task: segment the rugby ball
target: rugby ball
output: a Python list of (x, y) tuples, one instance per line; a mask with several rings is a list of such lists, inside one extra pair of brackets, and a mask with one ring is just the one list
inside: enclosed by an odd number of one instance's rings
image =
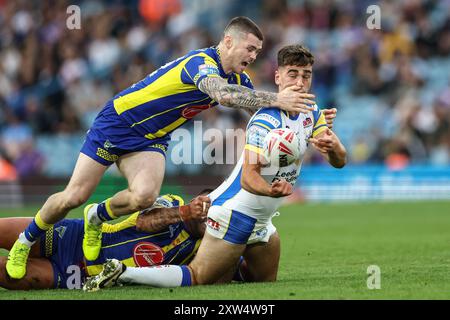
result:
[(269, 131), (264, 140), (263, 149), (264, 156), (268, 162), (272, 165), (279, 167), (284, 167), (289, 165), (299, 159), (300, 155), (300, 142), (295, 132), (288, 128), (282, 128)]

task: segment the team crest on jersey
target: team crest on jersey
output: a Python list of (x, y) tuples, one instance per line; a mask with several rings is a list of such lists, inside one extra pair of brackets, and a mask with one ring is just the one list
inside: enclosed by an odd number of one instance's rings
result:
[(59, 238), (62, 239), (65, 233), (66, 229), (66, 227), (64, 226), (60, 226), (54, 229), (54, 231), (58, 233)]
[(108, 140), (106, 140), (104, 144), (104, 148), (107, 150), (111, 148), (113, 148), (117, 147)]
[(263, 147), (264, 139), (267, 134), (267, 130), (262, 128), (255, 125), (252, 125), (247, 131), (247, 143), (251, 145), (259, 147)]
[(305, 128), (310, 126), (314, 123), (312, 123), (312, 119), (309, 117), (307, 117), (307, 118), (303, 120), (303, 127)]
[(164, 258), (164, 253), (162, 249), (154, 243), (146, 242), (137, 243), (133, 249), (133, 259), (137, 267), (147, 267), (159, 264), (163, 262)]
[(202, 105), (200, 106), (193, 106), (185, 108), (182, 112), (182, 116), (187, 119), (191, 119), (192, 118), (201, 112), (212, 107), (209, 105)]

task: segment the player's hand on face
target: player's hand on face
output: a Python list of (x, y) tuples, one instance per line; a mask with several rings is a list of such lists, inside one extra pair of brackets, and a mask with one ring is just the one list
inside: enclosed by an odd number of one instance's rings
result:
[(291, 184), (285, 180), (276, 180), (271, 184), (270, 195), (271, 197), (275, 197), (275, 198), (287, 196), (293, 193), (293, 188)]
[(334, 120), (336, 117), (337, 110), (336, 108), (332, 108), (330, 109), (324, 109), (321, 111), (325, 114), (324, 115), (328, 128), (332, 129), (333, 128), (333, 124)]
[(320, 152), (323, 153), (327, 153), (335, 149), (336, 145), (338, 142), (335, 134), (328, 128), (327, 127), (324, 134), (319, 138), (310, 138), (309, 141), (313, 146), (315, 148)]
[(207, 196), (198, 196), (191, 200), (189, 204), (191, 219), (195, 219), (202, 220), (206, 219), (206, 218), (211, 202), (210, 198)]
[(306, 113), (313, 110), (313, 106), (315, 103), (314, 98), (316, 97), (312, 94), (304, 93), (300, 92), (301, 88), (295, 85), (287, 87), (278, 93), (277, 98), (276, 104), (282, 109), (291, 112), (299, 112)]

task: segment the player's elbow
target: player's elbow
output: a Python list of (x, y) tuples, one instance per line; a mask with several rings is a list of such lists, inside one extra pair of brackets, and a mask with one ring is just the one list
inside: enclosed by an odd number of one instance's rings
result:
[(346, 154), (342, 154), (341, 157), (338, 158), (333, 161), (332, 164), (333, 167), (339, 169), (344, 168), (347, 163), (347, 158)]
[(343, 169), (341, 168), (345, 167), (346, 163), (345, 159), (344, 161), (335, 163), (333, 165), (334, 168), (339, 169)]

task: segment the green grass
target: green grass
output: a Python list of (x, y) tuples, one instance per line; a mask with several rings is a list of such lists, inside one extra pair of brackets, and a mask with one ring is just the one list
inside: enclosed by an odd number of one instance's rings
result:
[[(281, 216), (274, 218), (274, 222), (281, 236), (282, 248), (278, 279), (277, 283), (243, 284), (166, 289), (140, 287), (136, 286), (110, 289), (88, 294), (79, 291), (61, 290), (46, 290), (30, 292), (10, 291), (0, 289), (0, 299), (185, 299), (326, 299), (450, 299), (450, 202), (411, 202), (405, 203), (314, 204), (293, 205), (280, 208)], [(366, 287), (368, 265), (378, 265), (381, 270), (381, 290), (371, 290)], [(25, 215), (34, 215), (34, 208), (23, 210), (3, 210), (0, 216)], [(71, 214), (70, 217), (79, 217), (81, 210)]]

